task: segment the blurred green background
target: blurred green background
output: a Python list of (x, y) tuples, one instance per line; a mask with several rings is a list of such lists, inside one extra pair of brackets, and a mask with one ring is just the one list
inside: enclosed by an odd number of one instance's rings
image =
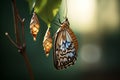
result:
[[(43, 38), (44, 35), (47, 29), (47, 24), (39, 17), (40, 25), (41, 23), (40, 31), (37, 37), (37, 41), (35, 43), (30, 33), (29, 25), (32, 14), (30, 11), (27, 1), (23, 0), (16, 0), (19, 13), (22, 18), (25, 18), (25, 33), (27, 48), (27, 54), (31, 63), (35, 78), (35, 80), (120, 80), (120, 15), (118, 17), (119, 23), (116, 30), (111, 32), (110, 33), (108, 29), (104, 29), (104, 31), (99, 35), (101, 36), (96, 38), (96, 35), (88, 34), (86, 33), (84, 34), (76, 30), (77, 31), (74, 30), (75, 33), (79, 41), (79, 46), (78, 59), (75, 65), (72, 66), (67, 69), (58, 71), (54, 67), (52, 54), (53, 56), (53, 49), (52, 49), (48, 58), (45, 56), (42, 44)], [(22, 56), (18, 53), (16, 48), (12, 45), (4, 34), (6, 32), (8, 32), (13, 39), (15, 40), (14, 30), (13, 17), (12, 9), (11, 0), (2, 0), (0, 3), (0, 11), (1, 9), (0, 16), (0, 55), (0, 63), (1, 75), (0, 79), (3, 80), (29, 80), (29, 76), (24, 62)], [(51, 29), (52, 37), (58, 28), (59, 27), (52, 24), (50, 25), (52, 25)], [(116, 0), (118, 5), (117, 8), (118, 14), (120, 14), (120, 0)], [(109, 4), (109, 0), (105, 0), (107, 5), (108, 2)], [(54, 23), (57, 19), (57, 16), (53, 21)], [(110, 26), (108, 25), (103, 25), (108, 27)], [(97, 11), (101, 13), (103, 13), (101, 11)], [(99, 0), (98, 0), (98, 4), (100, 3)], [(98, 19), (99, 24), (101, 24), (99, 21)], [(53, 3), (51, 5), (55, 3), (53, 1)], [(87, 43), (87, 47), (86, 49), (86, 45)], [(96, 13), (99, 14), (101, 14), (100, 13)], [(87, 54), (87, 59), (86, 57)], [(93, 58), (96, 57), (98, 58)]]

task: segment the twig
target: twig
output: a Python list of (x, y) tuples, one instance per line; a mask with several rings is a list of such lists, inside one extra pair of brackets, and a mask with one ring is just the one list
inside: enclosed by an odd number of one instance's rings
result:
[(24, 59), (27, 69), (29, 73), (30, 79), (33, 80), (34, 80), (34, 76), (31, 68), (31, 65), (27, 56), (26, 51), (24, 51), (22, 55)]
[(22, 29), (22, 35), (23, 47), (26, 47), (25, 37), (24, 30), (24, 23), (25, 19), (22, 19), (21, 23)]
[[(30, 79), (33, 80), (34, 80), (34, 76), (32, 70), (28, 57), (27, 58), (26, 47), (25, 37), (24, 30), (24, 20), (26, 19), (21, 19), (21, 18), (18, 13), (17, 10), (16, 5), (16, 1), (14, 0), (12, 0), (13, 11), (14, 15), (13, 14), (14, 18), (14, 26), (15, 30), (16, 42), (14, 42), (7, 32), (5, 34), (13, 45), (17, 48), (18, 48), (18, 52), (20, 52), (23, 57), (24, 60), (28, 71), (29, 73)], [(18, 27), (18, 22), (20, 21), (22, 28), (22, 36), (21, 34), (22, 38), (22, 42), (20, 39), (20, 36), (19, 31), (20, 31)]]
[(12, 39), (7, 32), (5, 34), (8, 38), (11, 43), (17, 48), (19, 48), (19, 47)]
[(14, 16), (13, 14), (14, 18), (14, 26), (15, 30), (16, 42), (18, 45), (19, 47), (20, 43), (20, 38), (18, 25), (18, 16), (17, 18), (18, 13), (16, 5), (16, 0), (12, 0), (13, 12)]

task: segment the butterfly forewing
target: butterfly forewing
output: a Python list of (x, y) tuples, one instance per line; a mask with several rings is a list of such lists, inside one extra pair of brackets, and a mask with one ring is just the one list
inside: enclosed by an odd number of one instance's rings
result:
[(71, 29), (70, 28), (68, 29), (67, 30), (71, 37), (75, 46), (76, 52), (78, 51), (78, 41), (75, 35)]
[(70, 28), (64, 28), (66, 27), (62, 28), (60, 27), (57, 32), (55, 36), (54, 45), (54, 64), (57, 69), (62, 69), (66, 68), (71, 65), (73, 65), (76, 60), (77, 54), (76, 55), (78, 45), (77, 40), (74, 34), (71, 30)]

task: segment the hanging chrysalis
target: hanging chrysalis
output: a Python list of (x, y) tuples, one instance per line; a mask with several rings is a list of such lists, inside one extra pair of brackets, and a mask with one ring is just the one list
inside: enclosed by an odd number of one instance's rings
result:
[(46, 54), (46, 56), (49, 56), (50, 49), (52, 48), (52, 39), (50, 35), (50, 33), (49, 26), (46, 32), (44, 37), (43, 44), (44, 50)]
[(39, 31), (40, 26), (39, 21), (35, 12), (33, 12), (33, 15), (31, 19), (30, 26), (30, 31), (33, 37), (33, 40), (36, 41), (36, 38)]
[(66, 19), (63, 23), (61, 23), (60, 27), (57, 31), (55, 35), (54, 44), (54, 54), (53, 52), (54, 66), (57, 67), (55, 68), (59, 70), (62, 69), (67, 68), (69, 66), (74, 64), (77, 58), (78, 43), (77, 39), (75, 35), (72, 30), (71, 30), (69, 26), (69, 22), (67, 18)]

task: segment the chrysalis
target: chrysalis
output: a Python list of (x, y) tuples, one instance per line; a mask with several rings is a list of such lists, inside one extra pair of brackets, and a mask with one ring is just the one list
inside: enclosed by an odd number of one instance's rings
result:
[(50, 35), (49, 26), (46, 32), (44, 37), (43, 44), (44, 50), (46, 54), (46, 56), (49, 56), (50, 49), (52, 48), (52, 39)]
[(33, 37), (34, 41), (36, 41), (36, 38), (39, 31), (40, 26), (39, 21), (35, 12), (33, 12), (33, 15), (31, 19), (30, 26), (30, 30)]
[(67, 68), (69, 66), (74, 64), (77, 58), (78, 43), (77, 39), (73, 32), (72, 31), (69, 26), (69, 22), (67, 18), (63, 23), (61, 23), (60, 27), (57, 31), (55, 35), (54, 44), (54, 54), (53, 52), (54, 66), (57, 67), (55, 68), (59, 70), (62, 69)]

